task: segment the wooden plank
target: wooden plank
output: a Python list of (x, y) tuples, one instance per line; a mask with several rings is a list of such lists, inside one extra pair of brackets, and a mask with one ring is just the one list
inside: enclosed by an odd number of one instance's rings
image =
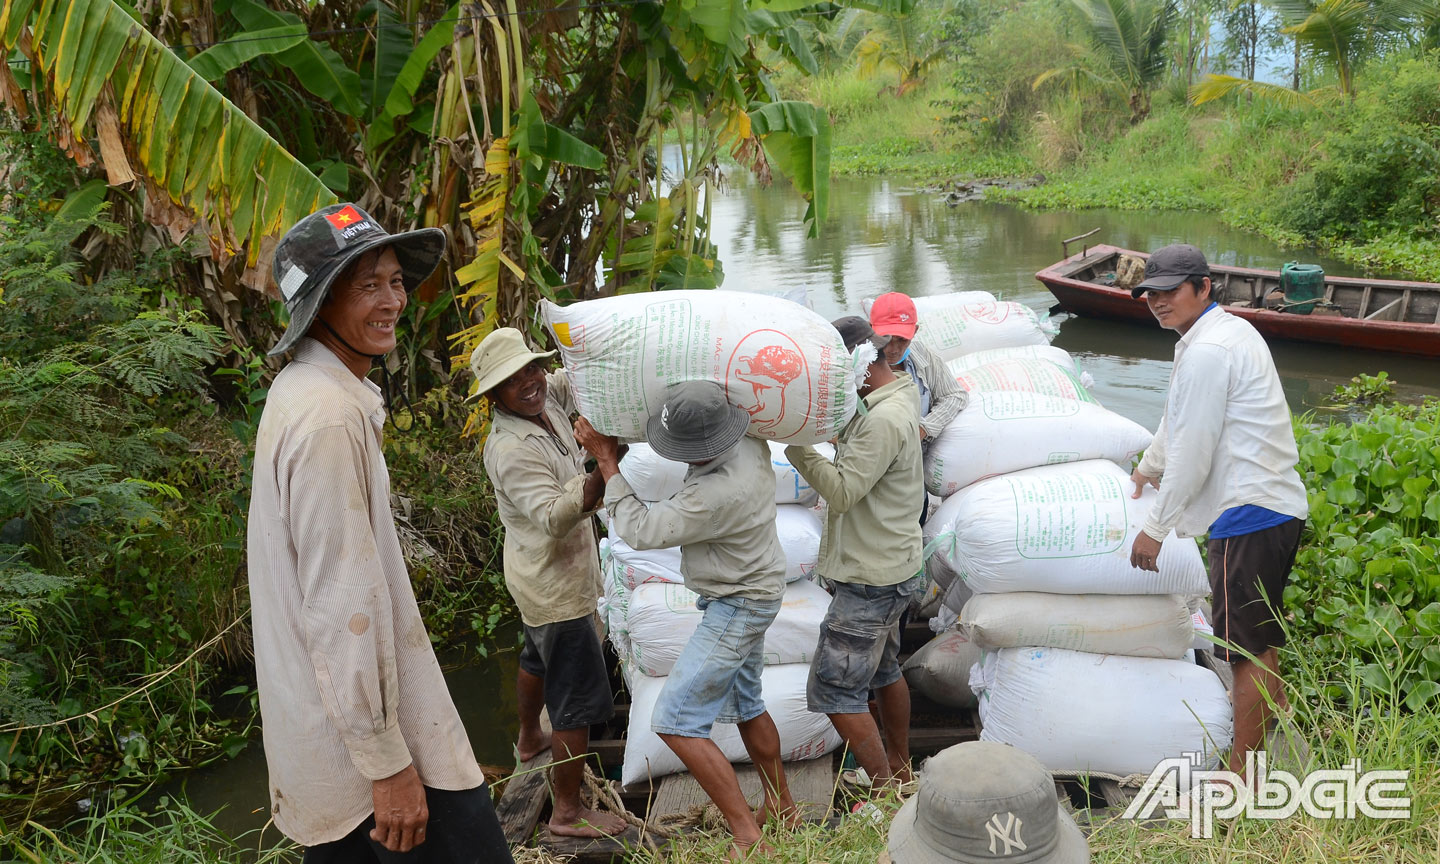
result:
[(1107, 808), (1117, 808), (1122, 811), (1127, 807), (1133, 795), (1125, 790), (1114, 780), (1102, 778), (1096, 778), (1091, 780), (1092, 787), (1103, 799)]
[(1402, 295), (1400, 308), (1398, 314), (1394, 320), (1406, 322), (1410, 307), (1412, 294), (1412, 289), (1405, 289)]
[(978, 730), (972, 726), (953, 726), (940, 728), (911, 728), (909, 738), (910, 749), (913, 755), (919, 753), (933, 753), (955, 744), (978, 739)]
[[(544, 769), (553, 761), (552, 753), (548, 748), (531, 759), (518, 765), (514, 774), (503, 782), (504, 786), (500, 800), (496, 807), (496, 814), (505, 833), (507, 842), (513, 845), (527, 842), (533, 833), (540, 814), (549, 797), (547, 782), (549, 771)], [(540, 718), (542, 733), (553, 734), (547, 710), (542, 708)]]
[(496, 815), (504, 831), (507, 842), (513, 845), (526, 843), (533, 833), (541, 812), (549, 797), (547, 785), (548, 773), (545, 769), (552, 761), (551, 751), (547, 750), (520, 765), (516, 773), (530, 772), (504, 782), (504, 789), (499, 803), (496, 808)]
[(1356, 317), (1363, 318), (1367, 317), (1367, 312), (1371, 297), (1372, 291), (1372, 286), (1366, 285), (1363, 290), (1359, 306)]
[[(823, 757), (818, 759), (785, 763), (786, 778), (792, 797), (801, 809), (803, 818), (813, 820), (823, 818), (830, 810), (835, 784), (835, 777), (832, 759)], [(710, 799), (692, 775), (685, 773), (662, 777), (648, 818), (680, 814), (708, 803)], [(760, 774), (753, 765), (741, 764), (735, 766), (736, 776), (742, 792), (751, 805), (758, 807), (763, 797)]]
[(1365, 316), (1365, 320), (1381, 320), (1392, 321), (1399, 320), (1398, 315), (1403, 298), (1396, 298), (1379, 309)]
[(631, 825), (618, 837), (601, 839), (562, 837), (551, 834), (548, 829), (542, 827), (537, 837), (537, 845), (555, 856), (567, 856), (571, 864), (608, 864), (613, 861), (627, 861), (631, 850), (641, 846), (640, 830)]

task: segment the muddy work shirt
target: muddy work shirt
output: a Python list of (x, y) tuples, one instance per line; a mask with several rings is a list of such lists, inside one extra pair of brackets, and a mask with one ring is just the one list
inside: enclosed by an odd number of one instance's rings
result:
[(786, 560), (776, 532), (775, 476), (767, 443), (745, 436), (734, 447), (702, 466), (691, 466), (686, 474), (684, 487), (669, 499), (648, 505), (638, 499), (624, 477), (617, 474), (606, 483), (605, 505), (612, 518), (612, 530), (636, 550), (681, 547), (681, 570), (687, 588), (709, 598), (731, 597), (770, 601), (783, 597)]
[(280, 372), (270, 390), (258, 430), (247, 541), (255, 657), (272, 814), (277, 827), (296, 843), (311, 846), (344, 838), (373, 812), (372, 783), (414, 765), (423, 785), (448, 791), (478, 788), (484, 779), (448, 690), (417, 607), (390, 509), (388, 473), (381, 449), (384, 403), (375, 383), (357, 378), (327, 347), (307, 337), (298, 344), (294, 360)]
[(598, 548), (591, 516), (594, 511), (584, 509), (585, 453), (575, 440), (569, 415), (575, 410), (566, 373), (560, 369), (547, 375), (547, 393), (544, 414), (553, 432), (531, 421), (497, 409), (484, 448), (484, 467), (496, 491), (497, 508), (505, 529), (503, 564), (505, 582), (526, 626), (535, 627), (580, 618), (595, 613), (601, 584)]

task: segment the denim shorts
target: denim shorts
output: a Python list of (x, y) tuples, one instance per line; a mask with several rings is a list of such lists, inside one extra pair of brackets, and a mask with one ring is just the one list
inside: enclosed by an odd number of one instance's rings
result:
[(653, 732), (692, 738), (708, 738), (714, 722), (741, 723), (755, 718), (766, 710), (761, 691), (765, 633), (781, 607), (781, 600), (763, 601), (740, 598), (710, 598), (701, 596), (696, 606), (703, 611), (702, 620), (682, 651), (662, 689), (650, 720)]
[(900, 645), (900, 621), (913, 596), (925, 588), (925, 576), (920, 574), (896, 585), (878, 586), (833, 581), (834, 596), (821, 626), (820, 636), (807, 683), (807, 707), (810, 712), (830, 714), (855, 714), (868, 712), (868, 691), (888, 686), (901, 678), (898, 656)]

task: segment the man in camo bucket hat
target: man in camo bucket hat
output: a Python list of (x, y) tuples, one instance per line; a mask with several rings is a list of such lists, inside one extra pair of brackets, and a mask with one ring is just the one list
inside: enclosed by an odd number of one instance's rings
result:
[(1087, 840), (1071, 817), (1058, 805), (1052, 776), (1034, 757), (1012, 746), (996, 742), (978, 741), (954, 745), (928, 760), (919, 774), (919, 791), (902, 806), (891, 825), (887, 853), (892, 864), (1083, 864), (1091, 859)]
[(435, 269), (444, 250), (444, 234), (434, 228), (391, 235), (355, 204), (326, 207), (298, 222), (278, 244), (273, 270), (289, 313), (289, 327), (271, 354), (295, 353), (270, 387), (257, 433), (247, 539), (255, 659), (273, 820), (284, 834), (305, 847), (306, 864), (403, 860), (419, 862), (508, 862), (512, 859), (462, 722), (451, 699), (416, 603), (390, 508), (390, 487), (380, 439), (386, 415), (380, 388), (366, 377), (374, 361), (396, 348), (395, 328), (413, 289)]

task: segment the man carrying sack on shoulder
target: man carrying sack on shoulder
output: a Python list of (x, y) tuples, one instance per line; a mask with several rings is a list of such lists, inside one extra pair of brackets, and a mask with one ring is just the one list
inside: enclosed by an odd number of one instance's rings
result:
[[(857, 389), (862, 399), (857, 414), (839, 434), (833, 465), (811, 447), (790, 446), (785, 451), (793, 466), (827, 503), (817, 572), (834, 586), (834, 598), (824, 618), (807, 689), (808, 710), (826, 714), (877, 787), (891, 781), (906, 782), (911, 778), (908, 745), (910, 695), (898, 662), (901, 618), (913, 596), (924, 589), (922, 538), (919, 520), (922, 502), (915, 490), (923, 490), (916, 384), (907, 376), (897, 376), (882, 353), (890, 337), (876, 336), (866, 320), (852, 315), (833, 322), (866, 376)], [(874, 690), (885, 738), (868, 709), (868, 691)]]
[(1151, 445), (1132, 474), (1137, 498), (1147, 482), (1159, 488), (1159, 496), (1131, 550), (1132, 566), (1156, 572), (1161, 542), (1173, 530), (1183, 538), (1209, 533), (1208, 553), (1217, 657), (1232, 663), (1235, 725), (1228, 769), (1243, 778), (1246, 754), (1261, 747), (1272, 715), (1271, 702), (1283, 711), (1289, 707), (1278, 667), (1278, 647), (1285, 643), (1278, 612), (1308, 511), (1306, 491), (1297, 470), (1298, 454), (1290, 413), (1269, 348), (1251, 324), (1226, 312), (1214, 300), (1208, 264), (1198, 248), (1177, 243), (1158, 250), (1147, 260), (1145, 280), (1131, 292), (1136, 298), (1143, 295), (1161, 326), (1179, 333), (1165, 413)]
[[(598, 508), (604, 488), (600, 474), (584, 472), (584, 453), (572, 434), (570, 414), (575, 410), (565, 370), (546, 371), (546, 362), (555, 352), (532, 352), (516, 328), (500, 328), (487, 335), (471, 354), (470, 365), (477, 382), (476, 396), (488, 396), (493, 409), (492, 427), (484, 446), (484, 466), (496, 493), (497, 507), (505, 532), (503, 563), (506, 586), (520, 611), (525, 638), (516, 679), (520, 727), (517, 756), (523, 763), (551, 747), (556, 764), (551, 768), (553, 803), (548, 829), (555, 835), (591, 838), (621, 834), (627, 825), (621, 817), (585, 807), (579, 798), (591, 725), (609, 720), (615, 709), (595, 617), (600, 580), (598, 550), (591, 517)], [(554, 735), (547, 741), (540, 726), (541, 705), (547, 708)]]
[[(760, 694), (765, 632), (781, 609), (786, 561), (775, 530), (774, 473), (767, 444), (745, 435), (751, 419), (745, 410), (728, 404), (721, 386), (705, 380), (672, 384), (660, 411), (648, 419), (647, 442), (660, 457), (690, 464), (682, 489), (669, 499), (647, 505), (639, 500), (620, 472), (616, 439), (598, 433), (584, 417), (576, 422), (576, 437), (595, 457), (606, 482), (605, 502), (615, 532), (635, 550), (681, 547), (681, 570), (686, 587), (700, 595), (697, 605), (704, 615), (667, 677), (652, 714), (652, 729), (677, 755), (725, 817), (733, 834), (732, 859), (761, 847), (761, 828), (771, 816), (793, 825), (800, 818), (785, 778), (777, 729)], [(751, 812), (730, 763), (709, 736), (715, 722), (734, 723), (761, 777), (765, 799), (758, 813)]]
[(366, 378), (374, 363), (396, 347), (395, 327), (413, 289), (433, 271), (443, 255), (445, 237), (437, 228), (390, 235), (361, 209), (346, 203), (325, 208), (297, 222), (276, 246), (274, 269), (289, 315), (289, 326), (270, 356), (295, 351), (270, 388), (257, 434), (247, 542), (255, 658), (273, 819), (284, 834), (305, 847), (304, 862), (406, 862), (485, 864), (512, 860), (469, 740), (449, 693), (416, 603), (390, 508), (390, 485), (380, 439), (386, 415), (381, 389)]

